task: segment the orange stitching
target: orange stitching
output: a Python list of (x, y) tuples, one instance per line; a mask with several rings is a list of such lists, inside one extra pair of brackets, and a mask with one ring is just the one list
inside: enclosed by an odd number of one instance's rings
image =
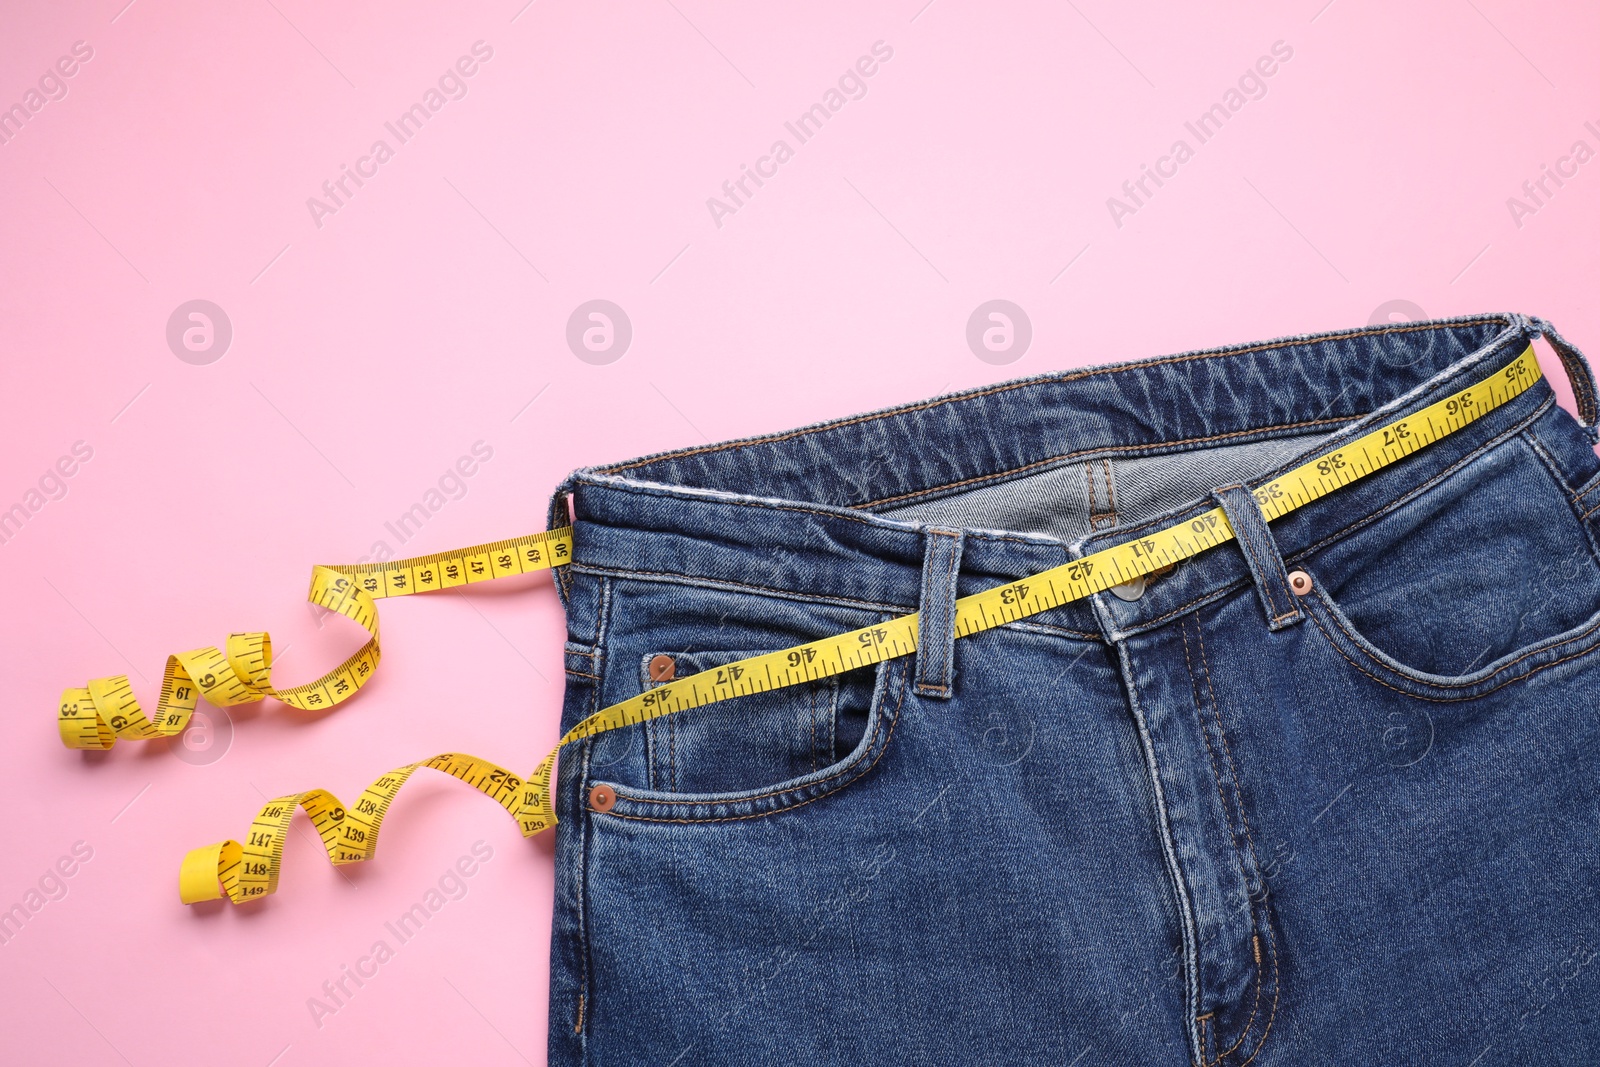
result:
[(1089, 499), (1091, 521), (1098, 516), (1098, 504), (1096, 499), (1093, 468), (1091, 463), (1085, 463), (1084, 468)]
[(580, 572), (649, 581), (652, 577), (668, 579), (682, 579), (684, 583), (700, 588), (742, 591), (765, 595), (782, 595), (806, 602), (826, 603), (856, 609), (903, 613), (914, 611), (914, 607), (861, 600), (830, 594), (823, 594), (750, 584), (727, 579), (673, 572), (573, 564)]
[(1109, 459), (1103, 456), (1102, 461), (1105, 473), (1106, 489), (1108, 498), (1109, 516), (1115, 526), (1118, 517), (1115, 500), (1112, 470)]
[(1205, 443), (1236, 437), (1272, 433), (1304, 427), (1350, 422), (1366, 416), (1357, 415), (1325, 418), (1231, 431), (1199, 437), (1164, 441), (1144, 444), (1114, 444), (1079, 450), (1046, 458), (1002, 471), (979, 475), (957, 481), (864, 502), (854, 507), (871, 508), (943, 490), (957, 488), (976, 482), (1005, 478), (1040, 467), (1069, 461), (1081, 456), (1094, 456), (1106, 452), (1125, 453)]
[(668, 717), (667, 722), (669, 737), (669, 772), (668, 781), (670, 790), (676, 791), (677, 787), (675, 759), (676, 741), (676, 728), (677, 722), (676, 717)]
[[(1585, 638), (1594, 633), (1596, 629), (1600, 629), (1599, 621), (1594, 626), (1561, 642), (1543, 647), (1531, 649), (1487, 675), (1482, 679), (1472, 682), (1458, 682), (1452, 681), (1442, 682), (1426, 681), (1420, 678), (1410, 678), (1404, 671), (1398, 671), (1379, 660), (1373, 659), (1377, 665), (1391, 672), (1420, 684), (1442, 689), (1448, 689), (1452, 688), (1461, 689), (1471, 688), (1523, 660), (1549, 650), (1571, 644)], [(1330, 612), (1330, 616), (1343, 632), (1359, 646), (1363, 644), (1363, 640), (1348, 628)], [(1370, 655), (1364, 648), (1362, 653)], [(1472, 699), (1470, 697), (1457, 699)]]
[(940, 659), (942, 683), (937, 687), (946, 691), (953, 678), (953, 644), (955, 639), (954, 630), (954, 602), (957, 598), (956, 573), (961, 543), (959, 533), (949, 534), (953, 543), (951, 552), (947, 553), (949, 565), (947, 569), (946, 588), (950, 601), (946, 608), (946, 620), (949, 625), (945, 643), (946, 647), (941, 653)]
[[(754, 507), (816, 515), (881, 528), (880, 524), (867, 517), (851, 514), (847, 511), (825, 510), (815, 507), (805, 507), (794, 504), (773, 503), (765, 500), (749, 499), (728, 500), (695, 498), (699, 502), (747, 507)], [(686, 497), (680, 488), (666, 483), (629, 483), (624, 486), (626, 491), (682, 501)], [(579, 482), (599, 488), (617, 488), (604, 482), (585, 479)]]
[[(980, 398), (1038, 384), (1060, 384), (1106, 374), (1141, 370), (1158, 366), (1248, 354), (1273, 349), (1289, 349), (1367, 335), (1374, 336), (1439, 328), (1439, 324), (1419, 324), (1391, 327), (1380, 330), (1364, 329), (1292, 340), (1265, 342), (1228, 349), (1133, 362), (1129, 364), (1091, 368), (1054, 377), (1037, 378), (983, 389), (952, 397), (916, 403), (882, 412), (862, 415), (808, 428), (746, 440), (682, 450), (598, 470), (602, 473), (610, 473), (711, 452), (775, 443), (807, 435), (907, 413), (930, 409), (959, 401)], [(1510, 319), (1499, 317), (1448, 323), (1453, 328), (1498, 324), (1510, 328), (1513, 324)]]
[[(947, 680), (940, 683), (924, 681), (922, 654), (926, 647), (931, 660), (925, 665), (932, 670), (931, 657), (933, 653), (931, 642), (926, 646), (919, 640), (917, 655), (917, 688), (920, 694), (930, 691), (941, 693), (949, 693), (949, 673), (945, 668), (947, 653), (944, 649), (940, 649), (940, 674)], [(957, 553), (952, 551), (948, 555), (948, 564), (946, 580), (946, 590), (954, 582), (957, 563)], [(929, 536), (940, 536), (950, 538), (953, 542), (959, 539), (960, 533), (933, 528), (928, 531)], [(948, 640), (942, 640), (941, 644), (952, 645), (955, 639), (952, 625), (944, 636)], [(919, 613), (923, 606), (919, 604)]]
[(1573, 504), (1577, 504), (1582, 498), (1600, 488), (1600, 474), (1592, 477), (1582, 488), (1572, 495), (1571, 500)]
[[(1480, 693), (1445, 697), (1414, 693), (1386, 681), (1361, 666), (1346, 653), (1339, 642), (1322, 624), (1315, 612), (1309, 612), (1309, 617), (1317, 624), (1329, 641), (1332, 648), (1336, 651), (1359, 672), (1378, 684), (1409, 697), (1439, 703), (1459, 702), (1479, 699), (1507, 686), (1523, 681), (1543, 670), (1590, 654), (1599, 649), (1600, 644), (1532, 668), (1525, 674), (1507, 680)], [(1593, 633), (1600, 626), (1596, 626), (1561, 644), (1569, 644)], [(1370, 654), (1361, 646), (1360, 641), (1341, 626), (1340, 628), (1355, 642), (1363, 655), (1372, 658)], [(1407, 678), (1415, 684), (1444, 688), (1440, 683)], [(1407, 677), (1380, 661), (1373, 660), (1380, 668)], [(1519, 658), (1519, 660), (1538, 653), (1546, 650), (1534, 650)], [(1475, 683), (1451, 683), (1460, 687)], [(1549, 646), (1555, 649), (1561, 645)]]
[[(618, 797), (640, 804), (657, 805), (692, 806), (725, 803), (737, 803), (763, 799), (799, 789), (803, 789), (822, 784), (849, 772), (855, 764), (859, 762), (876, 743), (877, 734), (881, 731), (882, 719), (874, 726), (873, 741), (863, 750), (862, 754), (846, 765), (839, 768), (834, 774), (803, 786), (778, 788), (764, 793), (738, 797), (736, 801), (710, 801), (691, 799), (658, 799), (629, 796), (624, 788), (617, 788)], [(903, 700), (904, 685), (902, 683), (900, 700)], [(905, 678), (907, 672), (903, 671), (898, 672)]]
[[(1567, 494), (1572, 494), (1571, 485), (1560, 465), (1540, 438), (1535, 427), (1530, 425), (1519, 435), (1541, 463), (1558, 491)], [(1592, 490), (1592, 485), (1589, 490), (1581, 491), (1569, 499), (1569, 504), (1579, 525), (1583, 527), (1593, 510), (1580, 514), (1578, 500), (1588, 491)], [(1589, 530), (1583, 530), (1591, 543), (1591, 550), (1595, 549), (1594, 538)]]
[(1600, 412), (1596, 408), (1595, 397), (1589, 386), (1585, 375), (1577, 372), (1584, 369), (1584, 362), (1579, 358), (1569, 358), (1568, 353), (1552, 343), (1550, 347), (1555, 351), (1562, 363), (1575, 396), (1580, 406), (1580, 412), (1586, 421), (1593, 423)]
[(1249, 582), (1248, 577), (1231, 582), (1226, 586), (1201, 595), (1180, 606), (1161, 615), (1138, 623), (1142, 632), (1153, 627), (1158, 623), (1178, 615), (1189, 613), (1192, 609), (1228, 595)]
[[(614, 810), (606, 814), (612, 817), (637, 821), (691, 824), (742, 820), (767, 816), (792, 810), (836, 793), (850, 783), (846, 782), (803, 801), (770, 810), (742, 815), (699, 819), (689, 818), (663, 818), (619, 813)], [(859, 771), (856, 779), (870, 772), (888, 749), (907, 690), (905, 682), (909, 679), (905, 671), (901, 671), (902, 682), (899, 687), (897, 701), (893, 712), (889, 717), (888, 733), (873, 760)], [(639, 804), (689, 803), (720, 803), (702, 801), (694, 802), (647, 801), (628, 798)], [(874, 729), (872, 745), (876, 745), (877, 734), (881, 731), (882, 719)], [(803, 789), (831, 780), (837, 774), (799, 788)], [(736, 803), (762, 798), (758, 797), (743, 797), (727, 803)], [(769, 796), (793, 790), (778, 790), (761, 796)], [(849, 768), (844, 768), (838, 773), (842, 774)], [(859, 763), (861, 758), (857, 758), (853, 763)]]
[[(578, 876), (575, 889), (580, 955), (580, 994), (578, 1020), (574, 1033), (581, 1032), (585, 995), (589, 982), (590, 946), (590, 929), (587, 919), (588, 896), (586, 891), (588, 872), (587, 833), (579, 832), (578, 837)], [(612, 604), (612, 581), (602, 577), (598, 594), (598, 602), (595, 617), (595, 633), (589, 648), (595, 657), (601, 657), (608, 632)], [(586, 783), (589, 772), (593, 744), (585, 744), (582, 748), (582, 756), (577, 779), (580, 792)], [(589, 686), (588, 706), (584, 717), (594, 712), (599, 701), (601, 685)], [(605, 661), (603, 657), (599, 660), (602, 670)]]
[[(1203, 623), (1197, 611), (1195, 615), (1197, 638), (1214, 715), (1233, 781), (1236, 803), (1244, 828), (1252, 859), (1262, 883), (1262, 920), (1267, 932), (1271, 954), (1274, 988), (1273, 999), (1266, 1025), (1255, 1049), (1240, 1067), (1245, 1067), (1258, 1056), (1273, 1026), (1280, 995), (1278, 961), (1269, 905), (1270, 891), (1261, 872), (1262, 868), (1251, 832), (1247, 812), (1243, 803), (1237, 768), (1220, 714), (1220, 707), (1213, 688), (1203, 640)], [(1247, 1037), (1259, 1006), (1260, 985), (1259, 934), (1253, 936), (1257, 957), (1257, 999), (1249, 1021), (1234, 1046), (1218, 1056), (1218, 1061), (1235, 1050)], [(1250, 900), (1252, 915), (1256, 906)]]
[[(1238, 860), (1237, 855), (1240, 845), (1238, 832), (1234, 827), (1229, 812), (1229, 806), (1223, 786), (1215, 749), (1202, 721), (1199, 725), (1209, 756), (1224, 815), (1236, 853), (1236, 859), (1242, 879), (1246, 881), (1242, 863)], [(1261, 989), (1261, 974), (1258, 959), (1254, 984), (1255, 992), (1251, 1014), (1234, 1045), (1225, 1051), (1219, 1052), (1212, 1062), (1220, 1063), (1221, 1059), (1238, 1048), (1248, 1034), (1259, 1009)], [(1201, 715), (1199, 693), (1195, 684), (1185, 626), (1180, 625), (1180, 636), (1183, 640), (1187, 667), (1196, 700), (1197, 710)], [(1211, 694), (1211, 702), (1216, 712), (1215, 694), (1211, 687), (1208, 665), (1206, 668), (1207, 687)], [(1247, 897), (1253, 920), (1255, 903), (1249, 896), (1249, 887), (1246, 883)], [(1197, 612), (1194, 619), (1199, 640), (1201, 623)], [(1220, 713), (1217, 717), (1220, 731)], [(1223, 1040), (1219, 1033), (1218, 1044)]]
[[(582, 573), (649, 581), (653, 578), (675, 579), (698, 588), (745, 592), (762, 595), (776, 595), (808, 603), (824, 603), (855, 609), (905, 614), (915, 611), (913, 606), (858, 600), (832, 595), (810, 593), (776, 587), (758, 586), (724, 579), (670, 572), (573, 564)], [(1030, 620), (1035, 617), (1028, 617), (995, 628), (1042, 629), (1076, 638), (1099, 641), (1103, 639), (1099, 631), (1080, 631)], [(1014, 538), (1002, 538), (1028, 544), (1037, 544)], [(970, 539), (978, 535), (969, 532), (965, 535)]]
[(810, 714), (810, 770), (813, 774), (817, 768), (816, 732), (817, 726), (817, 690), (813, 690), (809, 708)]
[[(1235, 531), (1237, 540), (1249, 556), (1253, 569), (1253, 576), (1257, 578), (1257, 585), (1270, 612), (1277, 613), (1277, 606), (1273, 588), (1276, 583), (1272, 580), (1276, 575), (1269, 576), (1266, 569), (1262, 564), (1250, 537), (1245, 531)], [(1274, 621), (1284, 616), (1275, 616)], [(1241, 485), (1230, 488), (1242, 488)]]

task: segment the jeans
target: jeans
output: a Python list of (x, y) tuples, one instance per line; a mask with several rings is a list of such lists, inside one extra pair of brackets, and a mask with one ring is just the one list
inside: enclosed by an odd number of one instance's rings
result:
[[(819, 682), (705, 706), (569, 745), (559, 763), (549, 1062), (564, 1065), (1012, 1064), (1267, 1065), (1600, 1063), (1600, 502), (1594, 381), (1580, 354), (1538, 318), (1492, 315), (1309, 336), (1047, 375), (781, 433), (576, 471), (552, 500), (551, 525), (574, 521), (574, 560), (557, 578), (569, 625), (562, 727), (663, 681), (919, 610), (924, 629), (917, 653)], [(1490, 375), (1543, 334), (1563, 361), (1580, 417), (1559, 408), (1547, 380), (1443, 440), (1268, 525), (1247, 488)], [(1155, 575), (959, 641), (946, 627), (955, 598), (1044, 570), (1222, 504), (1240, 538)], [(595, 811), (589, 791), (603, 783), (616, 797)]]

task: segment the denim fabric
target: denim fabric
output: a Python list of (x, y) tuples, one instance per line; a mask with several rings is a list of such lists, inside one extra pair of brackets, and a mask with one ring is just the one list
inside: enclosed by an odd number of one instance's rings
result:
[[(649, 659), (671, 655), (680, 675), (923, 609), (1034, 573), (1224, 503), (1242, 537), (1152, 578), (959, 641), (935, 624), (919, 653), (815, 684), (715, 704), (568, 746), (559, 763), (549, 1054), (556, 1065), (1003, 1064), (1267, 1065), (1600, 1063), (1600, 655), (1600, 461), (1594, 453), (1595, 387), (1582, 358), (1539, 319), (1490, 315), (1298, 338), (1049, 375), (783, 433), (577, 471), (552, 500), (552, 522), (575, 524), (574, 561), (558, 579), (570, 626), (562, 729), (653, 684)], [(1512, 361), (1542, 332), (1567, 366), (1582, 419), (1566, 414), (1544, 381), (1461, 431), (1268, 526), (1243, 489), (1475, 382)], [(597, 782), (613, 786), (616, 804), (602, 813), (586, 803)], [(1305, 596), (1284, 584), (1296, 568), (1314, 580)]]

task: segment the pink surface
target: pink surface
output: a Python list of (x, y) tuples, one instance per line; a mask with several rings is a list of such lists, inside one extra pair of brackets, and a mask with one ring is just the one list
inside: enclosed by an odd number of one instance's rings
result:
[[(551, 842), (523, 840), (499, 807), (440, 775), (419, 775), (391, 809), (377, 862), (333, 870), (302, 821), (278, 896), (248, 907), (180, 907), (175, 874), (186, 849), (243, 832), (262, 797), (320, 785), (349, 798), (385, 768), (456, 749), (529, 770), (557, 735), (563, 621), (547, 578), (383, 606), (386, 657), (375, 684), (334, 714), (312, 719), (271, 703), (233, 712), (232, 745), (127, 744), (90, 758), (59, 745), (52, 712), (62, 687), (125, 671), (150, 702), (166, 655), (248, 628), (272, 631), (284, 685), (310, 678), (356, 648), (358, 630), (302, 602), (311, 563), (430, 551), (539, 529), (549, 489), (573, 466), (796, 425), (1022, 374), (1365, 322), (1396, 300), (1404, 317), (1518, 309), (1551, 317), (1577, 344), (1600, 350), (1600, 310), (1594, 306), (1600, 178), (1600, 75), (1591, 59), (1600, 19), (1593, 5), (1251, 1), (1203, 12), (1186, 5), (905, 3), (756, 5), (685, 0), (602, 6), (533, 2), (324, 5), (295, 0), (212, 5), (111, 1), (8, 5), (0, 38), (0, 105), (39, 106), (3, 128), (5, 388), (0, 393), (0, 507), (38, 505), (0, 547), (7, 812), (0, 905), (42, 903), (0, 946), (0, 1053), (7, 1062), (284, 1064), (394, 1062), (544, 1063)], [(981, 360), (967, 344), (968, 316), (991, 298), (1015, 302), (1031, 320), (1031, 346)], [(621, 358), (568, 349), (568, 317), (595, 298), (624, 308), (633, 336)], [(480, 842), (493, 857), (404, 945), (386, 930)], [(169, 347), (168, 319), (188, 300), (213, 301), (232, 325), (226, 352), (184, 313)], [(394, 954), (337, 1005), (322, 990), (382, 939)], [(1187, 127), (1266, 57), (1220, 130), (1203, 143)], [(821, 103), (863, 56), (871, 77), (845, 77), (826, 124), (803, 142), (784, 125)], [(442, 85), (424, 125), (403, 142), (385, 126)], [(403, 545), (387, 526), (420, 501), (428, 519)], [(1534, 202), (1522, 188), (1549, 165), (1569, 172)], [(1146, 165), (1167, 171), (1134, 200), (1120, 188)], [(476, 447), (492, 455), (459, 481), (441, 477)], [(736, 204), (721, 187), (761, 167)], [(361, 167), (335, 202), (321, 187)]]

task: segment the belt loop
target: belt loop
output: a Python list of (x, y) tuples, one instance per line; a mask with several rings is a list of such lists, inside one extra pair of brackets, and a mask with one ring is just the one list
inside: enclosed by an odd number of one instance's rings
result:
[(1591, 444), (1600, 443), (1600, 403), (1597, 403), (1595, 378), (1587, 361), (1582, 352), (1560, 335), (1548, 320), (1529, 316), (1529, 322), (1545, 339), (1561, 360), (1568, 377), (1578, 409), (1581, 425)]
[(1283, 559), (1258, 503), (1250, 490), (1240, 484), (1215, 491), (1212, 495), (1225, 512), (1254, 580), (1254, 584), (1267, 617), (1269, 629), (1277, 631), (1304, 619), (1298, 596), (1291, 589)]
[(954, 652), (955, 634), (954, 630), (957, 578), (964, 542), (964, 531), (930, 527), (925, 530), (925, 548), (918, 615), (918, 638), (916, 656), (916, 690), (919, 695), (939, 699), (949, 699), (953, 694)]
[[(569, 475), (552, 493), (547, 512), (546, 531), (573, 526), (573, 515), (569, 505), (572, 490), (576, 481), (574, 476)], [(567, 608), (571, 593), (571, 578), (566, 565), (551, 567), (555, 587), (564, 609)]]

